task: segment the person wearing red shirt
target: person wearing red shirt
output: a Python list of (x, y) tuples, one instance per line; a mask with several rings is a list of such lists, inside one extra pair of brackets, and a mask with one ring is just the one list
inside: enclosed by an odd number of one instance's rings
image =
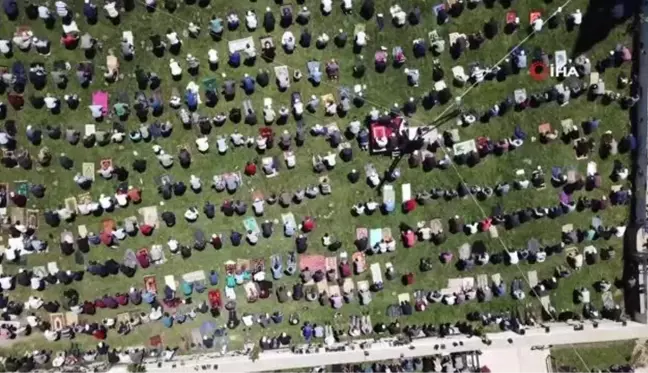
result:
[(104, 245), (109, 246), (111, 245), (113, 241), (113, 237), (111, 232), (105, 231), (103, 231), (100, 235), (100, 237), (101, 241)]
[(302, 230), (306, 233), (312, 231), (315, 227), (315, 225), (314, 220), (310, 217), (306, 217), (302, 225)]
[(151, 235), (153, 231), (153, 227), (152, 226), (147, 224), (144, 224), (140, 226), (140, 230), (143, 235), (145, 236), (149, 236)]
[(96, 308), (105, 308), (107, 307), (103, 300), (104, 299), (98, 298), (100, 299), (96, 299), (94, 304)]
[(214, 249), (219, 250), (222, 248), (222, 243), (221, 236), (217, 234), (213, 234), (211, 238), (211, 243), (214, 248)]
[(61, 38), (61, 42), (63, 43), (66, 48), (71, 48), (75, 46), (77, 42), (78, 38), (77, 36), (71, 33), (68, 33)]
[(106, 332), (103, 328), (99, 328), (93, 332), (93, 337), (94, 337), (99, 340), (104, 340), (106, 337)]
[(130, 185), (127, 193), (128, 197), (132, 202), (136, 204), (140, 202), (141, 202), (141, 191), (139, 188), (135, 188), (131, 186)]
[(415, 200), (411, 199), (405, 202), (403, 206), (403, 209), (405, 213), (408, 213), (412, 211), (416, 208), (416, 204)]
[(246, 166), (245, 167), (245, 174), (248, 176), (254, 176), (256, 173), (257, 169), (256, 164), (255, 164), (252, 162), (247, 162)]
[(115, 297), (119, 305), (123, 306), (128, 304), (129, 299), (127, 295), (122, 293), (118, 293)]
[(15, 192), (10, 192), (10, 194), (9, 195), (13, 203), (19, 207), (23, 207), (25, 206), (27, 202), (27, 198), (23, 195), (14, 193)]

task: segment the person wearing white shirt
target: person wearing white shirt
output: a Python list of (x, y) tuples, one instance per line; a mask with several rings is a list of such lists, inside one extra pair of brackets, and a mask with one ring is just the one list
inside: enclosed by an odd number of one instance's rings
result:
[(336, 154), (334, 153), (328, 153), (324, 158), (323, 156), (323, 161), (327, 167), (332, 168), (334, 168), (336, 165)]
[(181, 43), (176, 32), (169, 30), (170, 32), (167, 33), (166, 36), (170, 46), (174, 46)]
[(282, 37), (282, 44), (285, 49), (290, 52), (294, 50), (295, 48), (295, 39), (293, 33), (289, 31), (285, 31)]
[(255, 214), (255, 215), (260, 216), (264, 214), (264, 205), (265, 201), (263, 199), (257, 198), (253, 201), (252, 207)]
[(322, 239), (323, 246), (328, 247), (332, 244), (332, 239), (328, 233), (325, 233)]
[(33, 276), (30, 281), (31, 287), (34, 290), (40, 291), (41, 290), (44, 288), (44, 284), (43, 280), (39, 277)]
[(128, 198), (127, 194), (123, 193), (116, 193), (114, 197), (120, 207), (126, 207), (128, 204)]
[(300, 99), (299, 101), (295, 102), (294, 105), (294, 109), (295, 115), (300, 116), (302, 115), (304, 110), (304, 106)]
[(113, 201), (112, 200), (109, 196), (105, 196), (104, 194), (101, 194), (99, 200), (100, 205), (104, 210), (108, 210), (112, 209), (113, 205)]
[(121, 240), (120, 241), (125, 239), (127, 235), (124, 229), (125, 228), (120, 227), (114, 230), (113, 230), (112, 234), (117, 240)]
[(290, 169), (294, 168), (296, 165), (296, 159), (295, 155), (291, 152), (288, 152), (286, 155), (286, 159), (285, 159), (287, 167)]
[(16, 222), (16, 224), (14, 226), (15, 229), (21, 233), (23, 233), (23, 234), (27, 232), (27, 227), (23, 224), (20, 222)]
[(26, 303), (27, 308), (31, 310), (36, 310), (40, 308), (43, 304), (44, 303), (42, 299), (42, 298), (34, 296), (30, 296), (27, 302)]
[(332, 0), (321, 0), (321, 6), (322, 12), (326, 15), (330, 14), (332, 11)]
[(0, 277), (0, 286), (2, 289), (3, 290), (11, 290), (13, 287), (13, 281), (14, 277), (12, 276), (2, 276), (4, 277)]
[(198, 218), (199, 214), (197, 208), (193, 207), (187, 209), (184, 215), (185, 219), (190, 222), (195, 222)]
[(40, 320), (33, 314), (29, 315), (31, 316), (27, 316), (26, 320), (29, 326), (33, 328), (34, 328), (38, 326), (40, 322)]
[(103, 107), (100, 105), (89, 105), (88, 107), (91, 111), (92, 117), (95, 119), (99, 119), (103, 117)]
[(196, 139), (195, 142), (199, 152), (204, 153), (208, 151), (209, 149), (209, 145), (208, 138), (205, 136), (204, 136)]
[(75, 314), (79, 315), (83, 312), (83, 308), (79, 305), (75, 305), (75, 306), (70, 307), (70, 311), (74, 313)]
[(46, 339), (51, 342), (53, 342), (59, 339), (59, 333), (56, 331), (49, 329), (43, 333), (43, 334)]
[(58, 105), (59, 101), (58, 99), (48, 94), (44, 99), (45, 104), (47, 108), (47, 109), (51, 110), (55, 109)]
[(579, 26), (577, 25), (581, 25), (582, 21), (582, 14), (580, 9), (578, 9), (575, 11), (576, 12), (571, 14), (571, 19), (574, 25)]
[(357, 33), (355, 39), (356, 45), (362, 47), (366, 45), (368, 39), (365, 32), (363, 31), (361, 31)]
[(174, 78), (180, 77), (182, 74), (182, 69), (178, 63), (175, 59), (170, 59), (169, 66), (171, 73)]
[(262, 136), (258, 136), (256, 139), (256, 141), (257, 149), (262, 150), (266, 150), (267, 148), (267, 140), (266, 138)]
[(214, 65), (218, 63), (219, 62), (219, 58), (218, 53), (215, 49), (210, 49), (208, 52), (208, 62), (212, 65)]
[(190, 185), (191, 189), (195, 192), (199, 192), (200, 191), (202, 187), (200, 179), (194, 175), (191, 175), (190, 178)]
[(251, 245), (255, 245), (258, 241), (258, 235), (257, 233), (252, 231), (248, 231), (246, 236), (247, 240)]
[(124, 132), (114, 131), (112, 135), (111, 136), (111, 140), (115, 143), (121, 143), (123, 142), (125, 138), (125, 134)]
[(179, 250), (179, 245), (178, 241), (172, 238), (167, 242), (168, 247), (169, 245), (169, 250), (172, 254), (176, 254)]
[(83, 204), (78, 204), (77, 207), (78, 210), (81, 215), (88, 215), (92, 213), (92, 209), (90, 203), (81, 203)]
[(5, 54), (9, 54), (11, 51), (11, 43), (9, 40), (5, 39), (0, 39), (0, 53)]
[(60, 0), (55, 2), (56, 11), (58, 16), (62, 18), (64, 18), (68, 16), (69, 15), (69, 11), (66, 3)]
[(237, 131), (236, 131), (230, 135), (230, 138), (235, 147), (243, 146), (245, 143), (244, 139), (243, 141), (243, 136)]
[(0, 145), (4, 146), (8, 144), (9, 144), (10, 141), (12, 137), (5, 132), (0, 132)]
[(379, 204), (373, 200), (369, 200), (366, 204), (365, 206), (367, 210), (367, 213), (373, 213), (378, 208)]
[(16, 260), (17, 259), (19, 255), (18, 251), (10, 248), (8, 249), (6, 249), (4, 253), (5, 258), (7, 261), (12, 262)]
[(81, 174), (76, 174), (73, 178), (73, 179), (78, 186), (83, 186), (89, 182), (90, 180), (89, 178)]
[(228, 145), (224, 137), (220, 136), (217, 139), (217, 143), (218, 153), (222, 155), (226, 153), (228, 150)]
[(101, 168), (98, 172), (104, 179), (111, 179), (113, 174), (114, 169), (112, 166), (108, 166), (110, 167)]
[(533, 31), (536, 32), (540, 32), (542, 29), (544, 25), (544, 21), (540, 18), (538, 18), (532, 23)]
[(46, 6), (40, 5), (37, 10), (38, 10), (38, 17), (45, 21), (49, 20), (51, 17), (51, 11)]
[(363, 215), (365, 212), (365, 206), (362, 204), (355, 204), (354, 206), (353, 204), (352, 211), (357, 215)]
[(57, 214), (58, 214), (60, 219), (66, 221), (70, 219), (73, 216), (74, 212), (75, 211), (72, 211), (66, 207), (56, 210)]
[(258, 22), (257, 17), (254, 11), (253, 10), (249, 10), (246, 14), (246, 25), (249, 30), (252, 31), (256, 30), (258, 26)]
[(102, 320), (102, 324), (108, 328), (109, 328), (113, 327), (116, 323), (116, 320), (113, 318), (106, 318)]

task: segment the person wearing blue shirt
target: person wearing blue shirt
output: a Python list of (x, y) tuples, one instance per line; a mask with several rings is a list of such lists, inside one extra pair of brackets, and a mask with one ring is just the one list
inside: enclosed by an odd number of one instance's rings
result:
[(215, 16), (214, 15), (211, 19), (210, 24), (210, 34), (214, 37), (218, 38), (222, 36), (223, 30), (223, 23), (222, 19)]
[(230, 55), (229, 58), (229, 62), (230, 66), (235, 67), (235, 68), (240, 66), (241, 60), (240, 52), (236, 51)]
[(185, 94), (185, 100), (188, 107), (190, 111), (191, 111), (195, 110), (198, 104), (197, 96), (195, 92), (188, 90), (187, 90)]
[(247, 74), (245, 74), (242, 83), (242, 87), (246, 94), (250, 95), (254, 93), (255, 89), (255, 83), (253, 79)]
[(14, 20), (18, 17), (19, 13), (18, 6), (16, 0), (4, 0), (3, 3), (3, 7), (5, 12), (10, 20)]
[(162, 319), (163, 325), (167, 328), (168, 328), (172, 327), (173, 323), (173, 318), (167, 313), (165, 313), (163, 318)]
[(231, 241), (233, 246), (239, 246), (241, 242), (242, 238), (242, 236), (239, 232), (233, 231), (231, 234)]
[(151, 304), (155, 302), (155, 295), (151, 292), (146, 291), (146, 292), (143, 293), (142, 298), (143, 302), (144, 302), (147, 304)]
[(170, 300), (174, 298), (175, 297), (175, 293), (173, 289), (172, 289), (168, 286), (166, 286), (164, 290), (165, 298), (166, 300)]
[(217, 272), (212, 270), (209, 277), (210, 285), (214, 286), (218, 284), (219, 277), (218, 276)]
[(98, 13), (96, 5), (90, 2), (92, 1), (89, 0), (85, 0), (84, 8), (83, 9), (83, 13), (86, 18), (88, 24), (95, 24), (98, 20)]

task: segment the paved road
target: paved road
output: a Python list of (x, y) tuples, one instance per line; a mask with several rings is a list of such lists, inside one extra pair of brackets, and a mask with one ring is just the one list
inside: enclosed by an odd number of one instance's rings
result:
[[(545, 333), (544, 329), (528, 330), (525, 336), (521, 336), (511, 332), (488, 334), (493, 343), (487, 347), (479, 339), (461, 337), (440, 339), (430, 338), (415, 340), (411, 345), (394, 347), (386, 343), (373, 343), (367, 354), (359, 348), (338, 352), (324, 352), (301, 355), (285, 352), (265, 352), (259, 355), (259, 359), (253, 362), (246, 356), (215, 358), (208, 358), (197, 356), (190, 356), (174, 362), (177, 368), (184, 371), (201, 370), (199, 366), (218, 364), (218, 371), (233, 372), (254, 372), (303, 368), (340, 363), (368, 362), (405, 357), (416, 357), (437, 354), (442, 351), (434, 349), (434, 345), (445, 344), (444, 353), (478, 350), (482, 350), (486, 357), (506, 356), (517, 357), (518, 362), (516, 367), (513, 358), (506, 371), (512, 372), (516, 371), (521, 372), (527, 371), (546, 372), (546, 362), (542, 361), (541, 366), (536, 366), (547, 353), (531, 353), (530, 346), (549, 345), (559, 345), (600, 342), (644, 338), (648, 338), (648, 325), (630, 322), (625, 328), (619, 323), (601, 322), (596, 330), (592, 325), (586, 325), (584, 331), (574, 331), (572, 326), (564, 324), (552, 324), (550, 333)], [(147, 372), (162, 372), (171, 370), (172, 362), (166, 362), (160, 367), (154, 364), (147, 364)], [(463, 346), (453, 347), (452, 343), (463, 341)], [(513, 345), (508, 342), (509, 338), (513, 338)]]

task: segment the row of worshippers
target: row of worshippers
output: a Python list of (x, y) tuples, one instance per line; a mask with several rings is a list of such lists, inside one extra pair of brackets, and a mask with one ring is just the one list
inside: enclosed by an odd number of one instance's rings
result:
[(20, 267), (18, 271), (15, 275), (7, 274), (3, 274), (0, 278), (0, 287), (3, 291), (14, 290), (18, 284), (23, 287), (29, 287), (35, 291), (44, 291), (48, 285), (62, 284), (68, 285), (75, 281), (78, 282), (83, 281), (84, 271), (73, 271), (69, 270), (65, 271), (60, 270), (50, 271), (45, 275), (36, 274), (32, 271)]
[[(114, 195), (109, 195), (101, 194), (97, 200), (91, 199), (82, 201), (78, 201), (75, 211), (66, 206), (59, 206), (58, 208), (46, 210), (44, 214), (45, 222), (49, 225), (55, 227), (59, 225), (61, 221), (68, 222), (74, 220), (77, 214), (86, 215), (99, 215), (105, 212), (111, 213), (117, 208), (124, 208), (128, 207), (129, 203), (138, 204), (142, 201), (141, 193), (141, 189), (126, 185), (120, 185)], [(153, 227), (146, 227), (142, 226), (126, 227), (123, 229), (130, 234), (138, 229), (145, 233), (150, 234)], [(74, 180), (82, 187), (86, 186), (83, 182), (87, 178), (82, 175), (77, 174)]]

